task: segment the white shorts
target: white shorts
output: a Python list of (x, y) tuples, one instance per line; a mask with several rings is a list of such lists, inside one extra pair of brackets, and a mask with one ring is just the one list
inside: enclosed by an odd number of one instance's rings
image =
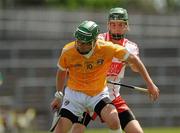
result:
[(64, 108), (70, 111), (75, 115), (79, 117), (82, 117), (84, 112), (88, 112), (86, 111), (93, 112), (95, 108), (95, 107), (97, 104), (98, 103), (104, 98), (108, 98), (109, 100), (109, 94), (108, 89), (106, 86), (102, 92), (95, 96), (89, 96), (81, 92), (77, 91), (75, 91), (67, 87), (65, 89), (65, 94), (63, 99), (63, 103), (61, 108)]

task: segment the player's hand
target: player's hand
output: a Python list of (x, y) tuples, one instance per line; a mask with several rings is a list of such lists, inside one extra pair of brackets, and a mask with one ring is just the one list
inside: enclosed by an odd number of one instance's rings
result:
[(155, 84), (151, 84), (147, 86), (148, 88), (149, 93), (149, 97), (151, 101), (156, 101), (159, 97), (160, 90), (158, 88)]
[(54, 98), (51, 103), (51, 106), (52, 110), (56, 110), (60, 108), (61, 106), (61, 100), (57, 98)]

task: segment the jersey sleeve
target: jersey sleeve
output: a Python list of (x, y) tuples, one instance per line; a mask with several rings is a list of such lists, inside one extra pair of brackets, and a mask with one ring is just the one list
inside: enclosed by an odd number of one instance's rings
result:
[(130, 53), (134, 55), (139, 55), (139, 49), (137, 45), (138, 44), (132, 43), (134, 42), (127, 41), (127, 43), (125, 45), (126, 48), (129, 52)]
[(57, 65), (60, 70), (65, 71), (68, 69), (67, 58), (66, 59), (67, 56), (65, 50), (66, 49), (63, 49), (59, 58), (58, 61)]

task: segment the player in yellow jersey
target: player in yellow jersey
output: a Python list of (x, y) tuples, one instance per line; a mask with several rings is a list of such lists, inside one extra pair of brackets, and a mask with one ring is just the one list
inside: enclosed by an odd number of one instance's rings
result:
[[(59, 69), (57, 73), (57, 89), (56, 96), (59, 95), (51, 103), (52, 108), (59, 107), (59, 98), (63, 98), (61, 109), (60, 113), (61, 117), (55, 129), (55, 133), (67, 133), (72, 126), (73, 123), (77, 123), (82, 121), (83, 116), (83, 112), (87, 111), (91, 112), (93, 111), (97, 113), (106, 123), (111, 130), (112, 133), (121, 133), (120, 124), (117, 111), (111, 103), (107, 86), (106, 85), (106, 76), (108, 71), (111, 64), (112, 58), (114, 57), (122, 61), (135, 66), (139, 70), (141, 75), (145, 80), (150, 93), (154, 99), (157, 99), (159, 95), (158, 89), (152, 81), (146, 69), (140, 59), (133, 55), (128, 52), (125, 47), (119, 45), (115, 45), (109, 42), (98, 40), (97, 37), (99, 33), (99, 29), (98, 25), (94, 22), (90, 21), (83, 21), (77, 28), (75, 32), (75, 36), (76, 40), (66, 45), (63, 49), (61, 55), (59, 59), (58, 64)], [(68, 72), (68, 79), (66, 88), (63, 96), (62, 92), (64, 85), (64, 83), (67, 72)]]

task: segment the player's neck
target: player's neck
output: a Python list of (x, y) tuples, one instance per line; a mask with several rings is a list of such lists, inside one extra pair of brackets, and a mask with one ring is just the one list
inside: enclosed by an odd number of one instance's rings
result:
[(113, 39), (111, 39), (111, 42), (117, 44), (124, 46), (123, 45), (123, 41), (124, 39), (117, 40)]

